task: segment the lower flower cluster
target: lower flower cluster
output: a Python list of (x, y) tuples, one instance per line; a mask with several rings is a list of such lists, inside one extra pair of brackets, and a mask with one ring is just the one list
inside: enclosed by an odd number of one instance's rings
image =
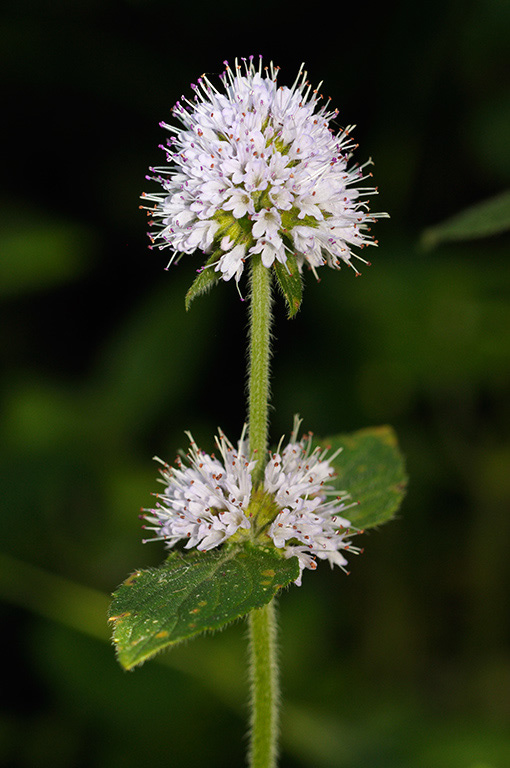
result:
[(358, 553), (362, 550), (350, 544), (351, 535), (359, 532), (341, 514), (353, 505), (345, 493), (339, 495), (330, 482), (335, 474), (332, 463), (337, 454), (327, 458), (327, 450), (312, 447), (311, 434), (297, 441), (298, 420), (289, 443), (282, 449), (283, 438), (276, 452), (271, 455), (265, 469), (263, 486), (253, 488), (252, 471), (257, 463), (250, 456), (244, 430), (236, 449), (221, 431), (216, 439), (219, 456), (201, 451), (189, 434), (190, 448), (184, 460), (178, 458), (174, 467), (163, 463), (160, 480), (165, 486), (164, 492), (156, 495), (157, 501), (153, 508), (143, 510), (144, 528), (153, 531), (155, 535), (144, 541), (164, 540), (169, 548), (185, 540), (184, 548), (205, 551), (219, 546), (234, 537), (266, 545), (271, 543), (287, 557), (298, 557), (301, 572), (296, 582), (300, 586), (303, 568), (315, 570), (318, 560), (328, 560), (331, 566), (338, 565), (344, 570), (347, 563), (343, 553), (347, 550)]

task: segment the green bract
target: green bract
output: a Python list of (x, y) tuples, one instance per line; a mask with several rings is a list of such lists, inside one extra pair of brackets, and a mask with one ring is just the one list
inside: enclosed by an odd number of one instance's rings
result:
[[(270, 269), (274, 272), (278, 286), (286, 301), (289, 318), (294, 316), (300, 307), (302, 299), (302, 280), (296, 257), (292, 251), (292, 244), (290, 238), (286, 235), (283, 239), (287, 249), (287, 256), (285, 264), (275, 261)], [(256, 244), (251, 234), (251, 225), (249, 216), (236, 219), (229, 211), (217, 211), (212, 218), (218, 222), (219, 228), (215, 241), (219, 242), (222, 237), (228, 237), (235, 245), (242, 244), (248, 249)], [(221, 279), (221, 273), (215, 270), (216, 265), (223, 254), (222, 249), (216, 249), (208, 258), (186, 294), (185, 303), (188, 311), (193, 300), (202, 294), (207, 292)], [(293, 206), (292, 210), (281, 212), (283, 232), (288, 232), (295, 226), (305, 226), (314, 229), (318, 223), (312, 216), (299, 217), (299, 209)], [(255, 210), (259, 211), (268, 205), (267, 192), (253, 194)]]

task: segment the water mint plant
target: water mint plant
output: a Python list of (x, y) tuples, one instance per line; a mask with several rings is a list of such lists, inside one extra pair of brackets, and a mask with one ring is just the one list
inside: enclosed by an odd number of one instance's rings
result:
[(250, 768), (272, 768), (276, 765), (279, 697), (274, 596), (293, 583), (301, 585), (304, 570), (315, 570), (321, 560), (345, 570), (350, 555), (362, 552), (357, 539), (365, 529), (383, 523), (394, 515), (403, 497), (406, 477), (394, 434), (388, 426), (320, 439), (309, 433), (299, 437), (301, 421), (297, 416), (290, 436), (270, 448), (268, 414), (273, 285), (277, 285), (285, 298), (290, 317), (300, 308), (305, 267), (317, 275), (318, 267), (349, 265), (358, 274), (352, 259), (364, 260), (353, 249), (375, 244), (368, 225), (386, 214), (369, 213), (367, 198), (377, 190), (362, 185), (368, 174), (350, 161), (354, 146), (349, 129), (336, 129), (337, 113), (308, 82), (302, 66), (292, 87), (277, 85), (278, 68), (255, 65), (252, 57), (232, 69), (227, 65), (216, 86), (204, 74), (193, 87), (194, 99), (181, 98), (172, 111), (181, 126), (162, 124), (172, 135), (163, 148), (168, 162), (150, 175), (164, 190), (143, 195), (153, 229), (150, 235), (153, 246), (172, 251), (171, 262), (198, 251), (203, 254), (197, 275), (185, 298), (186, 306), (220, 280), (240, 283), (247, 268), (249, 291), (249, 348), (247, 424), (235, 446), (219, 431), (215, 454), (200, 449), (189, 434), (190, 448), (172, 466), (159, 459), (162, 490), (142, 513), (147, 541), (162, 541), (171, 552), (160, 567), (135, 571), (115, 593), (110, 613), (118, 659), (129, 670), (171, 645), (247, 616), (250, 632), (251, 717)]

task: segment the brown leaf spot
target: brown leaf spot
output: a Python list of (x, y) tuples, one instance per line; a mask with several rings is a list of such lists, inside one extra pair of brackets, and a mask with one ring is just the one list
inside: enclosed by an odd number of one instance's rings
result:
[(140, 571), (136, 571), (132, 574), (125, 580), (124, 585), (127, 586), (131, 586), (133, 583), (134, 579), (136, 579), (141, 573)]
[(124, 612), (115, 616), (109, 617), (108, 620), (110, 622), (117, 621), (121, 622), (120, 621), (124, 618), (131, 615), (131, 612), (127, 611), (129, 612)]

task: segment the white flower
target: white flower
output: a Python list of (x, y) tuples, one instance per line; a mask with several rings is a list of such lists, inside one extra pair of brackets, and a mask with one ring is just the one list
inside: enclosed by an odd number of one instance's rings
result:
[(252, 215), (252, 221), (255, 221), (252, 227), (252, 236), (258, 240), (265, 235), (269, 237), (277, 236), (281, 225), (281, 217), (277, 209), (275, 207), (264, 209)]
[(245, 248), (244, 244), (235, 245), (228, 237), (224, 237), (221, 243), (221, 249), (227, 251), (218, 261), (215, 267), (215, 271), (221, 271), (222, 275), (225, 280), (229, 280), (235, 274), (238, 280), (244, 266)]
[(262, 262), (265, 267), (269, 267), (274, 263), (275, 259), (285, 264), (286, 258), (282, 240), (279, 235), (271, 236), (269, 235), (263, 238), (262, 238), (250, 249), (250, 253), (260, 253)]
[(255, 210), (254, 203), (250, 195), (243, 188), (233, 188), (229, 193), (229, 197), (223, 204), (223, 208), (225, 211), (232, 210), (234, 218), (239, 219), (248, 214), (254, 214)]
[(156, 539), (164, 539), (171, 548), (181, 539), (187, 540), (185, 548), (195, 547), (205, 551), (222, 543), (240, 528), (250, 528), (250, 522), (244, 511), (249, 503), (252, 487), (251, 472), (256, 462), (249, 462), (242, 453), (242, 440), (236, 452), (221, 431), (217, 442), (223, 462), (200, 451), (190, 435), (191, 446), (188, 456), (189, 467), (184, 465), (178, 458), (176, 468), (165, 465), (161, 473), (166, 487), (163, 494), (157, 494), (157, 503), (154, 509), (146, 511), (145, 519), (153, 525), (143, 526), (157, 532)]
[[(185, 541), (185, 547), (206, 551), (222, 544), (235, 534), (257, 543), (267, 545), (269, 540), (286, 558), (297, 557), (301, 571), (296, 582), (300, 586), (303, 568), (315, 570), (318, 560), (328, 560), (331, 566), (338, 565), (345, 570), (347, 561), (341, 551), (361, 552), (350, 544), (350, 537), (358, 532), (340, 513), (348, 509), (346, 493), (339, 495), (330, 484), (334, 473), (331, 462), (337, 454), (327, 460), (327, 450), (311, 449), (312, 441), (310, 434), (298, 442), (296, 437), (300, 422), (296, 421), (291, 439), (284, 449), (273, 453), (265, 468), (264, 483), (257, 495), (253, 493), (251, 473), (256, 463), (248, 458), (248, 447), (244, 431), (235, 449), (221, 431), (216, 439), (221, 458), (201, 452), (189, 435), (191, 444), (185, 463), (178, 459), (174, 468), (165, 464), (161, 471), (165, 492), (156, 495), (157, 502), (154, 508), (145, 510), (142, 516), (147, 523), (143, 527), (156, 533), (152, 540), (165, 540), (169, 549), (180, 541)], [(260, 499), (261, 489), (263, 493), (263, 505)]]
[(150, 179), (158, 182), (165, 190), (144, 195), (156, 231), (149, 235), (156, 247), (172, 249), (174, 258), (198, 249), (206, 254), (217, 253), (222, 238), (229, 236), (235, 256), (223, 257), (213, 264), (224, 280), (239, 280), (244, 268), (240, 247), (247, 256), (260, 253), (265, 267), (272, 267), (275, 259), (284, 264), (293, 252), (301, 271), (305, 265), (313, 270), (322, 265), (338, 268), (344, 263), (354, 268), (352, 261), (353, 256), (368, 264), (351, 248), (377, 244), (368, 233), (372, 222), (386, 214), (369, 214), (365, 198), (378, 190), (358, 185), (366, 178), (361, 167), (348, 164), (356, 146), (350, 136), (350, 127), (335, 132), (338, 111), (329, 109), (329, 101), (321, 106), (318, 89), (312, 90), (302, 66), (292, 87), (277, 86), (278, 68), (256, 66), (252, 57), (231, 69), (227, 63), (218, 90), (204, 74), (192, 88), (195, 94), (192, 102), (185, 97), (172, 108), (173, 115), (182, 123), (182, 127), (160, 124), (172, 134), (164, 147), (168, 164), (151, 170)]

